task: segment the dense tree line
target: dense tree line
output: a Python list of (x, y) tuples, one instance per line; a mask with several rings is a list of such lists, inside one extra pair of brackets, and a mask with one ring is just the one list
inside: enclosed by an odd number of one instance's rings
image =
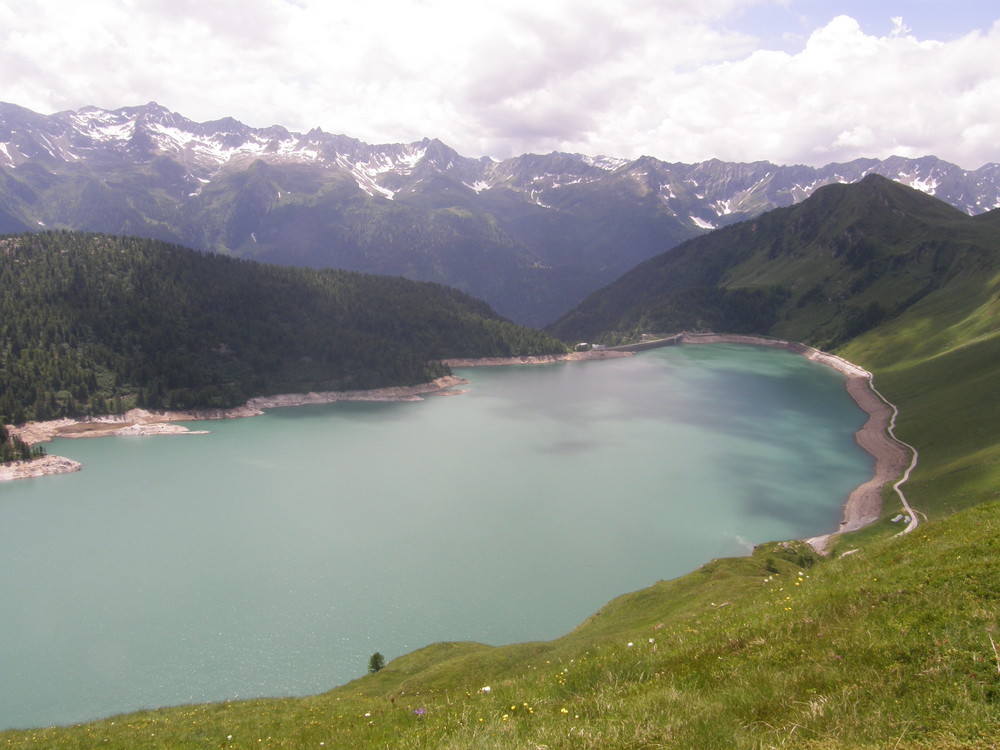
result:
[(447, 286), (341, 271), (319, 271), (268, 265), (197, 252), (174, 245), (143, 239), (64, 231), (0, 237), (0, 417), (10, 423), (78, 415), (119, 412), (134, 405), (156, 408), (226, 407), (268, 393), (377, 387), (425, 382), (448, 372), (437, 360), (450, 357), (507, 356), (563, 351), (560, 341), (500, 318), (486, 304)]
[(30, 460), (44, 455), (45, 451), (41, 445), (31, 446), (16, 436), (9, 433), (4, 424), (0, 421), (0, 463), (22, 460)]

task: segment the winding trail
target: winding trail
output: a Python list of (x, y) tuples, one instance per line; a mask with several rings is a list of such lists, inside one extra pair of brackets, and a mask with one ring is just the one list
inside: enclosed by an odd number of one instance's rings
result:
[(898, 443), (908, 448), (912, 454), (911, 462), (900, 479), (895, 482), (893, 487), (910, 519), (908, 525), (893, 537), (897, 537), (911, 532), (919, 526), (918, 513), (910, 506), (901, 487), (909, 478), (910, 474), (917, 465), (919, 456), (918, 450), (913, 446), (898, 438), (894, 431), (898, 410), (896, 406), (887, 400), (883, 394), (875, 387), (873, 377), (869, 372), (868, 378), (871, 391), (881, 399), (893, 411), (886, 430), (890, 437)]

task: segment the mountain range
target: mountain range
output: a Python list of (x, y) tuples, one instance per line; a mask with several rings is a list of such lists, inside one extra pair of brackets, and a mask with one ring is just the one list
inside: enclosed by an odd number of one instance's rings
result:
[(373, 145), (317, 129), (298, 134), (280, 126), (253, 128), (230, 118), (198, 124), (153, 102), (109, 111), (94, 106), (45, 116), (13, 104), (0, 104), (0, 234), (63, 227), (159, 239), (203, 250), (279, 264), (364, 271), (448, 284), (489, 302), (499, 313), (517, 322), (539, 326), (560, 317), (591, 293), (638, 264), (698, 235), (801, 201), (825, 184), (854, 182), (876, 173), (928, 193), (973, 216), (1000, 206), (1000, 165), (992, 163), (970, 172), (934, 157), (865, 159), (820, 168), (712, 160), (695, 164), (668, 163), (647, 155), (633, 160), (574, 154), (523, 155), (503, 160), (463, 157), (439, 140)]

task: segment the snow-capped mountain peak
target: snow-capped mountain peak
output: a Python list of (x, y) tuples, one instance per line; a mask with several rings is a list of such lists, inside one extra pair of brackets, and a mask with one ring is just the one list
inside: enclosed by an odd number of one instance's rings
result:
[(619, 184), (637, 196), (655, 195), (665, 211), (705, 230), (770, 209), (802, 200), (820, 186), (834, 182), (854, 182), (874, 172), (936, 196), (969, 213), (979, 213), (1000, 205), (997, 164), (970, 173), (934, 157), (866, 159), (819, 168), (774, 165), (766, 162), (739, 164), (714, 160), (689, 165), (665, 162), (647, 155), (632, 161), (613, 157), (572, 154), (525, 155), (501, 161), (463, 157), (441, 141), (427, 138), (414, 143), (373, 145), (315, 128), (303, 134), (292, 132), (279, 125), (256, 129), (229, 117), (205, 123), (196, 123), (152, 101), (144, 105), (108, 110), (93, 106), (44, 116), (11, 104), (0, 104), (0, 166), (14, 170), (26, 162), (40, 160), (57, 172), (65, 165), (84, 165), (97, 175), (138, 168), (165, 157), (181, 166), (194, 195), (221, 173), (257, 161), (300, 164), (347, 172), (365, 194), (393, 199), (401, 192), (426, 190), (433, 179), (453, 180), (455, 186), (480, 196), (497, 187), (513, 191), (537, 206), (556, 209), (574, 192), (596, 185)]
[(464, 157), (438, 139), (374, 145), (314, 128), (302, 134), (278, 125), (257, 129), (230, 117), (197, 123), (154, 102), (109, 110), (93, 106), (44, 116), (16, 105), (0, 103), (0, 234), (55, 227), (144, 236), (270, 262), (396, 274), (455, 285), (487, 300), (503, 315), (530, 324), (546, 323), (631, 267), (694, 236), (803, 200), (826, 184), (857, 181), (874, 172), (928, 192), (972, 215), (1000, 207), (1000, 164), (969, 172), (933, 157), (864, 159), (819, 168), (710, 160), (689, 165), (647, 156), (632, 160), (567, 153), (527, 154), (502, 160)]

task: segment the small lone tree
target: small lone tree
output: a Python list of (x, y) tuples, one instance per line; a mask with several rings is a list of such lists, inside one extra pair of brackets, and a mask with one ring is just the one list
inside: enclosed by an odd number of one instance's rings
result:
[(370, 658), (369, 662), (368, 671), (373, 674), (381, 670), (385, 665), (385, 660), (383, 655), (379, 652), (374, 652)]

